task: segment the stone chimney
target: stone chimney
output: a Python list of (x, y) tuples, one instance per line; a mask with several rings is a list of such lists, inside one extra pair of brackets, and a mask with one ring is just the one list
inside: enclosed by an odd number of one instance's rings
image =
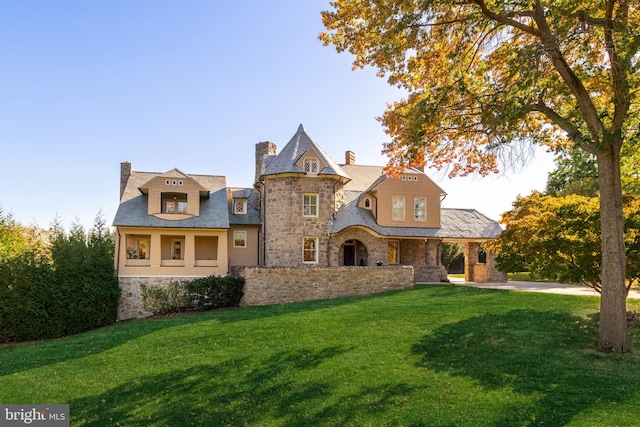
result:
[(355, 153), (351, 151), (346, 151), (345, 154), (345, 165), (355, 165), (356, 160), (355, 159)]
[(125, 190), (129, 177), (133, 171), (133, 167), (131, 163), (127, 161), (121, 163), (120, 186), (120, 199), (122, 199), (123, 194)]
[(265, 142), (260, 142), (255, 145), (255, 178), (254, 183), (259, 181), (260, 176), (262, 175), (265, 169), (265, 157), (270, 156), (276, 155), (276, 146), (273, 142), (267, 141), (263, 141)]

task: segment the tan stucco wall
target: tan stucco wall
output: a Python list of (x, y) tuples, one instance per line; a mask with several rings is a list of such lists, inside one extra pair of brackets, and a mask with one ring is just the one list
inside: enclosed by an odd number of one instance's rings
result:
[[(433, 228), (440, 227), (440, 205), (441, 189), (424, 174), (405, 174), (406, 178), (404, 181), (400, 178), (390, 178), (383, 182), (376, 190), (377, 206), (377, 223), (383, 226)], [(394, 221), (392, 216), (393, 196), (404, 196), (405, 204), (405, 217), (404, 221)], [(426, 221), (414, 221), (414, 198), (426, 198)]]
[[(227, 230), (199, 229), (168, 229), (120, 227), (117, 230), (116, 259), (116, 269), (119, 277), (203, 277), (211, 275), (226, 275), (228, 268), (228, 255), (226, 242), (227, 238)], [(127, 235), (150, 236), (149, 258), (145, 260), (133, 259), (127, 259)], [(218, 248), (217, 259), (196, 259), (195, 252), (195, 236), (205, 236), (218, 237)], [(163, 259), (161, 241), (174, 238), (184, 238), (184, 260), (173, 260), (165, 253)]]
[[(252, 265), (258, 265), (259, 226), (232, 225), (228, 232), (228, 243), (229, 265), (243, 265), (247, 266)], [(247, 237), (246, 248), (233, 248), (234, 231), (247, 231)]]

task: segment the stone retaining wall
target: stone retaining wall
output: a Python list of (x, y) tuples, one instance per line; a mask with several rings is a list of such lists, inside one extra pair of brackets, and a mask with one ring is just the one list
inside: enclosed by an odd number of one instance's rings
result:
[(310, 268), (274, 267), (270, 268), (260, 267), (243, 267), (234, 269), (233, 273), (244, 277), (246, 281), (243, 296), (240, 305), (245, 306), (263, 305), (323, 299), (328, 299), (346, 296), (365, 295), (392, 290), (405, 289), (414, 286), (414, 271), (412, 266), (386, 266), (382, 267), (342, 267)]
[(438, 266), (414, 266), (414, 279), (415, 283), (430, 283), (447, 282), (447, 272), (446, 268), (442, 265)]

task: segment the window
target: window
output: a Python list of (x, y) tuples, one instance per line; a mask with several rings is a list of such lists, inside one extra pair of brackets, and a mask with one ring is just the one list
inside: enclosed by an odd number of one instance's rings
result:
[(179, 260), (184, 259), (183, 246), (183, 240), (175, 239), (173, 239), (171, 245), (171, 253), (172, 259)]
[(137, 259), (147, 259), (148, 257), (148, 240), (145, 238), (140, 238), (136, 239), (136, 245)]
[(149, 259), (149, 246), (150, 236), (132, 236), (128, 235), (127, 238), (127, 259)]
[(245, 199), (235, 199), (234, 202), (234, 213), (237, 214), (246, 214), (247, 212), (247, 200)]
[(399, 241), (397, 240), (389, 240), (388, 243), (388, 261), (387, 259), (388, 264), (398, 264), (399, 262), (399, 248), (400, 250)]
[(311, 194), (305, 193), (303, 196), (303, 216), (308, 217), (318, 217), (318, 194)]
[(233, 244), (234, 248), (245, 248), (247, 247), (246, 242), (247, 232), (245, 231), (234, 231), (234, 237)]
[(414, 201), (414, 220), (417, 221), (425, 221), (426, 219), (426, 199), (424, 198), (415, 198)]
[(318, 263), (318, 237), (304, 237), (303, 244), (303, 263)]
[(393, 209), (392, 216), (394, 221), (405, 221), (405, 200), (404, 196), (393, 196), (392, 202), (393, 204)]
[(304, 172), (310, 174), (318, 174), (319, 172), (319, 163), (317, 159), (313, 158), (309, 158), (304, 160)]
[(368, 196), (364, 201), (364, 207), (367, 209), (371, 209), (371, 200)]
[(162, 213), (171, 214), (187, 214), (188, 203), (187, 202), (187, 194), (183, 193), (162, 193), (161, 197), (162, 209)]

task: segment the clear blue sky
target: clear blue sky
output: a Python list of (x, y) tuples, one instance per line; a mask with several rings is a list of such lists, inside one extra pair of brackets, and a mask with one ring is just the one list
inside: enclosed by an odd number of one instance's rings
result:
[[(22, 223), (48, 227), (57, 215), (67, 227), (76, 219), (88, 229), (100, 209), (110, 225), (118, 205), (120, 161), (131, 161), (135, 170), (163, 172), (176, 167), (186, 173), (225, 175), (229, 186), (252, 186), (254, 171), (254, 145), (269, 139), (282, 149), (302, 122), (310, 135), (340, 164), (346, 150), (355, 151), (357, 164), (384, 165), (387, 158), (381, 155), (382, 145), (388, 138), (376, 118), (384, 112), (385, 104), (402, 96), (371, 69), (352, 71), (350, 54), (337, 54), (334, 48), (322, 46), (316, 36), (323, 29), (319, 12), (329, 8), (328, 0), (235, 1), (199, 0), (63, 0), (22, 0), (3, 3), (0, 25), (0, 206)], [(475, 208), (496, 220), (508, 209), (517, 195), (544, 188), (548, 171), (552, 169), (552, 157), (540, 151), (533, 162), (520, 172), (486, 178), (449, 179), (433, 170), (426, 171), (448, 194), (443, 207)]]

